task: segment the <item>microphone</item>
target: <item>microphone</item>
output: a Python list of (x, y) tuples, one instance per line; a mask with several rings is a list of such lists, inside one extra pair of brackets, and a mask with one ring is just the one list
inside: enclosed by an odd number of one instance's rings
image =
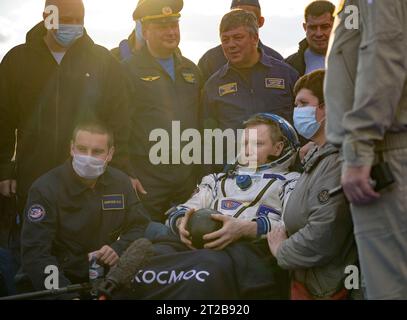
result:
[(130, 245), (120, 258), (117, 264), (110, 269), (104, 280), (100, 282), (96, 289), (100, 300), (106, 300), (112, 298), (114, 291), (123, 286), (128, 286), (134, 276), (139, 269), (149, 262), (153, 254), (153, 248), (152, 243), (148, 240), (143, 238), (135, 241)]

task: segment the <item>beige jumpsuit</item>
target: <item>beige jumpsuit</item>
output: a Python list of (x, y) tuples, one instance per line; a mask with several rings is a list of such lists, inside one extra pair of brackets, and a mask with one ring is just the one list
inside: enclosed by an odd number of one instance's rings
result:
[[(327, 61), (328, 65), (325, 87), (325, 93), (327, 108), (327, 137), (330, 142), (342, 147), (345, 166), (375, 165), (379, 160), (379, 156), (388, 162), (397, 182), (381, 192), (381, 199), (364, 206), (351, 206), (352, 214), (362, 273), (366, 287), (367, 299), (407, 299), (407, 84), (407, 0), (345, 0), (336, 19)], [(358, 29), (348, 29), (354, 22), (355, 17), (359, 19)]]

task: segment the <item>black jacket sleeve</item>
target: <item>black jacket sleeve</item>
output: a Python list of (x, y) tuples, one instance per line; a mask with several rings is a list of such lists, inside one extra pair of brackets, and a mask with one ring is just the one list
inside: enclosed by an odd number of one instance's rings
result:
[[(24, 220), (21, 238), (22, 250), (22, 266), (25, 273), (27, 273), (33, 285), (36, 290), (45, 290), (44, 281), (47, 276), (44, 272), (45, 268), (52, 265), (57, 267), (59, 271), (59, 287), (61, 288), (72, 284), (65, 276), (61, 267), (59, 266), (57, 258), (51, 254), (52, 246), (57, 230), (57, 216), (55, 208), (44, 195), (39, 188), (34, 186), (29, 193), (24, 215)], [(43, 214), (37, 213), (37, 218), (33, 219), (34, 210), (41, 210)]]
[(12, 59), (9, 53), (4, 59), (0, 65), (0, 181), (12, 179), (14, 176), (14, 164), (12, 160), (14, 152), (16, 139), (15, 136), (15, 132), (17, 125), (17, 112), (12, 103), (12, 95), (13, 91), (12, 84)]

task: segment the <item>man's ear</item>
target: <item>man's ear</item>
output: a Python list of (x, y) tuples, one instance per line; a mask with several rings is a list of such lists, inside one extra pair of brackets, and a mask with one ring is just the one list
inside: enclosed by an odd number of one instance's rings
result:
[(112, 161), (113, 156), (115, 152), (115, 148), (113, 145), (110, 149), (106, 160), (107, 160), (108, 163)]
[(284, 142), (282, 141), (281, 141), (277, 143), (276, 146), (276, 155), (277, 157), (281, 156), (281, 154), (283, 150), (284, 146)]
[(147, 40), (148, 38), (148, 34), (147, 36), (148, 30), (148, 28), (146, 24), (143, 24), (142, 27), (142, 34), (144, 39)]
[(251, 34), (251, 36), (252, 40), (258, 44), (260, 40), (259, 35), (260, 34)]
[(259, 28), (263, 27), (265, 22), (265, 18), (264, 17), (260, 17), (258, 20), (258, 22)]
[(307, 24), (305, 21), (303, 24), (303, 28), (306, 33), (307, 30)]
[(71, 146), (70, 150), (70, 154), (73, 158), (74, 156), (74, 143), (72, 139), (71, 142), (70, 146)]
[(282, 153), (284, 149), (284, 145), (285, 145), (283, 141), (280, 141), (279, 144), (279, 152), (281, 156), (281, 152)]

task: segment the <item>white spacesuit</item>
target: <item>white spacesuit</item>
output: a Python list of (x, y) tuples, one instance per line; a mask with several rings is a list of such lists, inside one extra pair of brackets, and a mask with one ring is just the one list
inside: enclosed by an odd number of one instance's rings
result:
[(192, 209), (210, 208), (216, 210), (222, 214), (232, 216), (236, 218), (257, 222), (257, 234), (260, 236), (268, 233), (273, 220), (279, 221), (285, 204), (290, 193), (293, 189), (300, 174), (296, 172), (289, 172), (289, 168), (295, 159), (298, 140), (294, 130), (285, 120), (280, 119), (280, 126), (289, 143), (283, 155), (277, 160), (253, 170), (243, 166), (237, 165), (226, 173), (207, 175), (202, 181), (191, 198), (185, 203), (168, 213), (167, 225), (177, 234), (176, 220)]

